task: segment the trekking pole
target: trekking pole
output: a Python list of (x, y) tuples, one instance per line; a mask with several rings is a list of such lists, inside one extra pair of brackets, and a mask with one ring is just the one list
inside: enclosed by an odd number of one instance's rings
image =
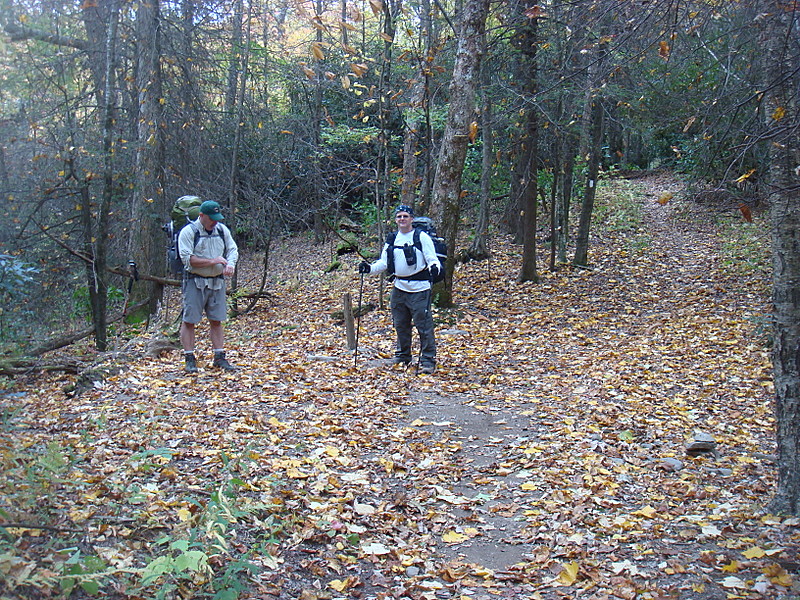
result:
[(360, 273), (360, 279), (359, 294), (356, 320), (357, 320), (356, 338), (355, 343), (356, 341), (354, 356), (354, 369), (357, 365), (358, 350), (360, 327), (360, 323), (361, 309), (363, 289), (364, 277), (364, 273)]

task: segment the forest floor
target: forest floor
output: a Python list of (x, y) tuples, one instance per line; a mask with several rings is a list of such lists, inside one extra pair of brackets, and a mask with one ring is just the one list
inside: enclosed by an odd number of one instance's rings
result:
[[(771, 373), (765, 323), (769, 308), (769, 239), (762, 215), (698, 203), (666, 174), (636, 180), (605, 182), (598, 198), (589, 269), (540, 267), (540, 282), (517, 284), (520, 249), (498, 233), (491, 238), (492, 261), (459, 265), (454, 279), (455, 309), (435, 311), (439, 361), (435, 375), (383, 365), (395, 342), (388, 310), (379, 308), (360, 318), (358, 356), (347, 350), (344, 325), (330, 315), (341, 310), (343, 293), (379, 306), (380, 279), (365, 277), (361, 291), (356, 257), (343, 257), (343, 269), (325, 274), (333, 248), (288, 238), (271, 249), (269, 300), (227, 324), (227, 354), (240, 369), (231, 375), (207, 368), (186, 376), (178, 351), (143, 358), (147, 335), (130, 340), (124, 353), (137, 356), (124, 371), (81, 392), (72, 391), (75, 377), (53, 374), (21, 379), (0, 399), (2, 467), (0, 518), (11, 524), (0, 539), (0, 598), (81, 597), (95, 593), (111, 598), (408, 599), (666, 599), (797, 598), (800, 593), (800, 520), (772, 515), (766, 510), (775, 485)], [(198, 351), (203, 363), (211, 359), (206, 330), (200, 327)], [(239, 282), (251, 288), (258, 279), (244, 268)]]

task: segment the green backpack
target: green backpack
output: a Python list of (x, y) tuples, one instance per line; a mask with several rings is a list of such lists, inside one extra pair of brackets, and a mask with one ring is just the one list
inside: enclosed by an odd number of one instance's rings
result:
[(178, 247), (178, 238), (181, 231), (184, 227), (198, 218), (200, 213), (200, 207), (203, 201), (200, 197), (191, 195), (186, 195), (177, 199), (172, 208), (170, 214), (171, 220), (163, 228), (169, 237), (170, 241), (167, 251), (167, 259), (170, 272), (177, 275), (183, 272), (184, 266), (180, 258)]

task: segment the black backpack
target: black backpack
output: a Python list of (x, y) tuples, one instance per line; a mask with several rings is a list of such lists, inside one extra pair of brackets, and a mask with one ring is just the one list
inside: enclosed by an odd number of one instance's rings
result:
[[(420, 239), (420, 232), (423, 231), (431, 237), (437, 257), (440, 263), (441, 268), (435, 278), (431, 278), (427, 267), (418, 273), (408, 277), (403, 277), (400, 279), (411, 280), (428, 280), (435, 284), (444, 280), (446, 267), (448, 258), (448, 252), (445, 240), (437, 235), (432, 220), (428, 217), (415, 217), (412, 222), (414, 230), (413, 241), (413, 246), (422, 251), (422, 247)], [(394, 256), (394, 248), (402, 248), (402, 246), (395, 246), (395, 241), (397, 232), (392, 232), (387, 237), (386, 243), (388, 244), (387, 253), (387, 272), (391, 278), (398, 277), (395, 275)]]
[[(180, 257), (178, 246), (178, 241), (181, 230), (199, 217), (201, 205), (203, 201), (199, 196), (186, 195), (177, 199), (170, 212), (171, 220), (162, 227), (169, 237), (169, 244), (167, 250), (167, 259), (169, 270), (173, 275), (181, 275), (184, 271), (184, 266)], [(224, 236), (220, 227), (215, 227), (214, 232), (225, 240)], [(195, 229), (194, 246), (199, 242), (200, 232)]]

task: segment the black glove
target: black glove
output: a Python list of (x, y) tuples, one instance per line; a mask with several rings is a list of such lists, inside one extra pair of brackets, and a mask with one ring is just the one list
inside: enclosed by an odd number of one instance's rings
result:
[(368, 274), (371, 272), (371, 268), (370, 264), (364, 261), (359, 264), (358, 268), (358, 272), (362, 274)]
[(429, 273), (431, 280), (432, 280), (436, 279), (439, 275), (440, 274), (440, 270), (438, 266), (434, 264), (429, 267)]

